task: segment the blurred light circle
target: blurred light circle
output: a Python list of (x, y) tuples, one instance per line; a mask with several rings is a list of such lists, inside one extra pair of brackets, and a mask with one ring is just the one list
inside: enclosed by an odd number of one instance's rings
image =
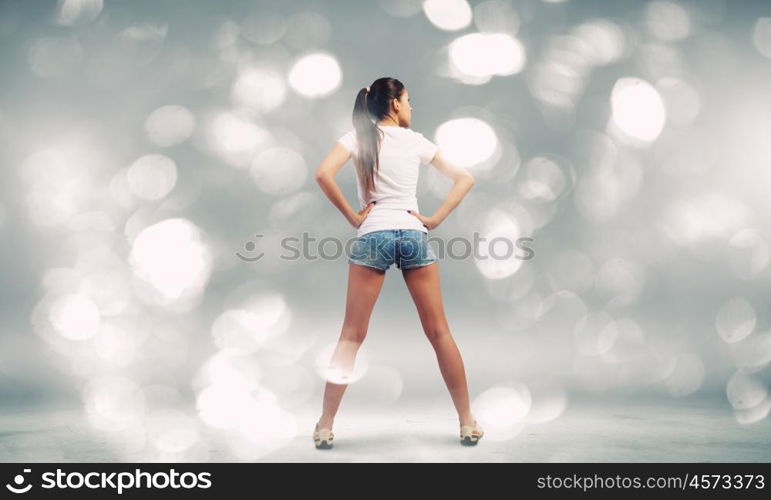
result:
[(288, 80), (291, 87), (298, 93), (305, 97), (312, 98), (322, 97), (330, 94), (339, 87), (342, 79), (342, 72), (336, 58), (329, 54), (322, 52), (317, 52), (301, 56), (293, 65), (289, 71)]
[(278, 292), (266, 291), (245, 298), (238, 307), (228, 309), (218, 316), (212, 324), (211, 333), (215, 342), (222, 350), (240, 354), (248, 354), (257, 350), (267, 341), (285, 332), (291, 319), (291, 312), (282, 295)]
[(724, 341), (730, 343), (737, 342), (744, 339), (754, 331), (756, 323), (756, 314), (754, 308), (745, 299), (737, 297), (730, 300), (722, 306), (718, 312), (715, 322), (716, 328), (719, 334)]
[[(264, 387), (258, 387), (246, 393), (239, 395), (225, 403), (227, 407), (226, 411), (230, 412), (228, 430), (225, 437), (231, 450), (239, 459), (248, 460), (255, 460), (288, 445), (297, 434), (298, 426), (294, 415), (279, 406), (276, 396), (271, 391)], [(266, 433), (265, 428), (272, 431)]]
[(260, 147), (264, 147), (271, 143), (272, 137), (269, 130), (250, 121), (234, 113), (224, 112), (214, 116), (208, 127), (209, 131), (208, 137), (213, 149), (219, 151), (228, 163), (239, 168), (246, 168), (250, 164)]
[(557, 419), (563, 414), (567, 408), (568, 402), (568, 394), (562, 384), (542, 379), (538, 379), (528, 383), (528, 388), (531, 395), (531, 406), (525, 419), (526, 423), (546, 423)]
[(678, 397), (686, 396), (695, 392), (702, 386), (706, 372), (704, 364), (700, 357), (694, 353), (684, 353), (676, 358), (676, 362), (673, 372), (663, 381), (670, 395)]
[(286, 225), (294, 223), (305, 224), (312, 219), (312, 215), (317, 207), (319, 206), (320, 198), (318, 193), (309, 190), (305, 190), (292, 194), (288, 195), (279, 199), (271, 205), (268, 218), (272, 223), (286, 227)]
[(302, 155), (289, 147), (278, 147), (268, 149), (260, 153), (251, 164), (250, 173), (257, 188), (266, 193), (274, 195), (284, 195), (296, 191), (304, 184), (307, 176), (307, 166)]
[(489, 296), (497, 300), (510, 303), (515, 304), (531, 290), (535, 280), (535, 273), (530, 266), (525, 266), (516, 273), (504, 279), (498, 280), (484, 280), (484, 286)]
[(532, 398), (528, 386), (523, 383), (516, 382), (509, 385), (494, 386), (486, 390), (474, 399), (472, 407), (480, 425), (485, 429), (486, 436), (494, 440), (502, 440), (510, 438), (519, 431), (520, 427), (524, 422), (531, 408)]
[(286, 32), (287, 28), (285, 17), (281, 14), (261, 8), (258, 13), (250, 14), (239, 21), (240, 35), (250, 41), (262, 45), (270, 45), (279, 41)]
[(240, 308), (251, 312), (256, 315), (262, 326), (277, 334), (283, 333), (286, 329), (288, 320), (291, 316), (291, 310), (288, 305), (284, 296), (280, 293), (274, 290), (269, 290), (261, 289), (259, 292), (251, 294), (240, 302)]
[(59, 0), (56, 9), (56, 23), (60, 25), (71, 26), (90, 22), (97, 18), (101, 12), (103, 7), (103, 0)]
[(737, 276), (743, 279), (751, 279), (756, 277), (767, 268), (769, 261), (769, 247), (767, 241), (759, 230), (752, 228), (746, 228), (738, 231), (729, 239), (726, 251), (729, 263), (732, 269)]
[(148, 414), (146, 425), (149, 439), (158, 450), (167, 453), (181, 453), (192, 447), (199, 439), (198, 425), (195, 418), (189, 416), (180, 410), (172, 409), (161, 409)]
[(666, 41), (677, 41), (686, 38), (690, 33), (691, 26), (689, 14), (684, 7), (674, 2), (657, 0), (650, 2), (646, 5), (646, 22), (648, 30), (655, 36), (660, 39)]
[(548, 279), (551, 286), (554, 290), (565, 289), (578, 293), (583, 293), (588, 291), (594, 284), (594, 278), (596, 271), (594, 264), (588, 256), (579, 250), (575, 249), (567, 249), (556, 256), (549, 266)]
[[(244, 425), (248, 425), (249, 419), (256, 417), (260, 409), (261, 404), (252, 397), (253, 392), (260, 392), (261, 388), (255, 383), (247, 387), (242, 380), (237, 380), (238, 384), (232, 385), (225, 382), (218, 382), (208, 386), (199, 392), (196, 398), (196, 406), (200, 418), (209, 426), (220, 429), (237, 430)], [(272, 405), (267, 401), (263, 402), (267, 405)]]
[(286, 94), (286, 87), (283, 76), (275, 70), (267, 68), (252, 68), (241, 73), (233, 85), (232, 90), (232, 96), (234, 101), (255, 111), (261, 113), (273, 111), (284, 102)]
[(168, 33), (169, 22), (156, 22), (148, 21), (127, 27), (121, 31), (118, 37), (119, 49), (119, 53), (118, 57), (124, 65), (128, 62), (141, 66), (149, 63), (159, 55), (162, 49)]
[(653, 41), (654, 42), (641, 43), (635, 49), (639, 65), (653, 80), (668, 77), (678, 77), (683, 74), (687, 65), (686, 56), (676, 47)]
[(694, 87), (682, 80), (671, 77), (665, 77), (656, 81), (656, 87), (660, 91), (665, 103), (667, 114), (667, 120), (678, 126), (686, 126), (692, 123), (698, 115), (702, 105), (701, 98)]
[(579, 353), (586, 355), (594, 356), (606, 353), (612, 348), (619, 334), (618, 326), (612, 317), (604, 311), (593, 312), (580, 318), (573, 329), (574, 340)]
[(517, 12), (509, 2), (502, 0), (486, 0), (474, 6), (473, 11), (473, 20), (479, 31), (485, 33), (507, 33), (514, 36), (518, 31), (520, 24), (520, 18)]
[(614, 123), (624, 133), (633, 138), (645, 141), (651, 141), (658, 137), (664, 126), (666, 118), (666, 111), (662, 98), (656, 89), (646, 81), (632, 77), (624, 77), (617, 80), (612, 90), (611, 97), (612, 119)]
[(149, 284), (165, 298), (172, 301), (200, 294), (208, 281), (212, 266), (212, 253), (200, 229), (190, 221), (180, 218), (173, 218), (164, 220), (143, 229), (133, 241), (129, 259), (131, 267), (136, 276)]
[(525, 295), (512, 303), (495, 303), (494, 317), (500, 326), (507, 331), (521, 331), (531, 327), (541, 317), (544, 312), (544, 301), (540, 295), (535, 291), (531, 291)]
[(98, 331), (101, 321), (100, 313), (96, 305), (87, 297), (80, 294), (68, 293), (57, 298), (51, 305), (49, 312), (49, 319), (54, 329), (65, 338), (72, 340), (85, 340), (93, 337)]
[(194, 385), (198, 387), (212, 387), (219, 388), (226, 387), (227, 391), (235, 394), (246, 393), (258, 387), (262, 377), (262, 371), (255, 357), (241, 355), (223, 350), (219, 350), (209, 357), (197, 373)]
[(147, 118), (144, 124), (145, 132), (149, 140), (156, 145), (162, 147), (169, 147), (183, 142), (189, 138), (192, 134), (195, 126), (195, 117), (191, 111), (185, 107), (177, 105), (168, 105), (155, 109)]
[(603, 360), (606, 362), (618, 365), (629, 365), (634, 363), (641, 355), (647, 351), (646, 338), (645, 332), (638, 323), (634, 319), (627, 317), (622, 317), (615, 320), (615, 329), (617, 333), (609, 350), (600, 354)]
[(126, 178), (129, 188), (134, 195), (145, 200), (157, 200), (167, 195), (176, 185), (177, 177), (177, 169), (174, 161), (165, 155), (157, 154), (149, 154), (139, 158), (129, 167), (126, 173)]
[[(369, 366), (368, 356), (365, 350), (361, 349), (359, 344), (352, 341), (340, 340), (339, 345), (342, 358), (336, 360), (332, 358), (338, 343), (329, 344), (317, 352), (316, 359), (316, 373), (325, 381), (337, 384), (347, 384), (357, 382), (367, 373)], [(355, 359), (345, 358), (357, 349)], [(349, 365), (352, 361), (354, 366)]]
[(762, 17), (756, 20), (753, 30), (753, 34), (752, 36), (755, 47), (761, 55), (771, 59), (771, 17)]
[(128, 377), (117, 375), (107, 375), (94, 378), (88, 381), (83, 389), (82, 393), (88, 420), (96, 429), (113, 432), (124, 431), (135, 427), (141, 423), (144, 415), (145, 407), (144, 393), (136, 382)]
[(287, 20), (287, 31), (282, 40), (282, 42), (296, 51), (326, 46), (328, 44), (332, 30), (331, 24), (326, 15), (322, 14), (316, 9), (310, 10), (302, 10), (292, 13)]
[(472, 20), (472, 10), (466, 0), (425, 0), (422, 5), (424, 13), (431, 23), (438, 28), (447, 31), (455, 31), (468, 27)]
[(771, 331), (759, 332), (755, 331), (738, 342), (729, 343), (730, 352), (733, 359), (734, 364), (739, 372), (746, 373), (753, 373), (763, 371), (771, 362)]
[(625, 297), (632, 298), (637, 296), (643, 289), (646, 278), (645, 271), (641, 264), (636, 261), (629, 258), (619, 257), (613, 257), (604, 262), (597, 271), (595, 278), (595, 290), (604, 297)]
[(771, 409), (771, 397), (767, 397), (757, 405), (753, 407), (745, 409), (734, 409), (734, 415), (737, 422), (744, 425), (755, 423), (767, 418)]
[(585, 71), (563, 63), (550, 59), (547, 51), (546, 58), (535, 63), (528, 75), (528, 87), (532, 95), (540, 101), (556, 107), (568, 110), (574, 106), (578, 96), (583, 89), (585, 81)]
[(438, 127), (436, 133), (436, 143), (442, 152), (443, 157), (449, 161), (463, 167), (471, 167), (488, 159), (494, 154), (498, 146), (498, 138), (491, 126), (482, 120), (474, 118), (458, 118), (445, 122)]
[(459, 37), (449, 45), (449, 59), (455, 69), (464, 75), (482, 79), (479, 83), (483, 82), (493, 75), (510, 75), (518, 73), (522, 70), (526, 59), (524, 47), (520, 41), (506, 33), (472, 33)]
[(718, 191), (703, 193), (694, 198), (679, 199), (668, 208), (663, 225), (663, 232), (676, 244), (682, 246), (703, 242), (728, 239), (739, 230), (748, 226), (752, 212), (748, 206), (736, 199), (728, 196)]
[[(516, 242), (521, 237), (521, 229), (519, 223), (507, 212), (497, 208), (491, 210), (487, 215), (480, 233), (480, 237), (474, 252), (474, 262), (481, 274), (488, 279), (501, 279), (509, 277), (521, 267), (523, 260)], [(450, 251), (454, 253), (461, 251), (450, 247)]]
[(234, 21), (225, 17), (223, 21), (217, 20), (219, 23), (214, 30), (212, 36), (213, 46), (221, 50), (231, 50), (237, 42), (241, 31), (238, 24)]
[(211, 328), (211, 333), (217, 346), (224, 351), (239, 354), (249, 354), (259, 349), (269, 335), (263, 320), (256, 314), (250, 311), (238, 309), (233, 309), (222, 312), (214, 321)]
[(557, 339), (562, 343), (569, 343), (571, 339), (571, 333), (575, 327), (587, 314), (587, 307), (581, 296), (568, 290), (556, 290), (545, 298), (543, 302), (543, 311), (535, 330), (546, 338)]
[(136, 348), (140, 341), (133, 331), (128, 331), (124, 328), (114, 324), (106, 323), (108, 324), (102, 324), (94, 340), (94, 349), (99, 358), (115, 366), (128, 366), (134, 362), (136, 358)]
[(572, 29), (570, 34), (583, 41), (584, 43), (575, 47), (574, 50), (580, 48), (581, 55), (586, 58), (586, 63), (597, 66), (611, 63), (617, 60), (623, 55), (626, 48), (626, 41), (623, 29), (615, 23), (609, 20), (601, 18), (595, 18), (584, 22)]
[(726, 386), (726, 393), (730, 403), (736, 409), (744, 410), (756, 406), (765, 400), (768, 395), (768, 391), (766, 385), (762, 381), (755, 377), (738, 372), (732, 375)]
[(555, 159), (543, 156), (536, 156), (527, 161), (523, 168), (524, 177), (518, 185), (520, 195), (526, 199), (544, 203), (552, 202), (563, 196), (566, 192), (572, 189), (575, 181), (575, 174), (568, 164), (568, 174)]

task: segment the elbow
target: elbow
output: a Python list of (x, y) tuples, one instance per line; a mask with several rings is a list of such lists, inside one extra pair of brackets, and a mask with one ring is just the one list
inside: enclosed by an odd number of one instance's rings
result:
[(328, 177), (326, 173), (322, 172), (316, 172), (315, 177), (317, 184), (322, 185), (326, 183), (327, 177)]
[(469, 187), (470, 189), (475, 184), (475, 180), (473, 176), (469, 175), (468, 175), (464, 177), (464, 180)]

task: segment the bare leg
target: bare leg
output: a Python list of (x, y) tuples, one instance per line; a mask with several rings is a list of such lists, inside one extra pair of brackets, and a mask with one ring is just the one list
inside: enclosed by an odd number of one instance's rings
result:
[[(385, 272), (365, 266), (349, 263), (349, 274), (345, 316), (340, 336), (329, 366), (337, 372), (344, 373), (352, 372), (356, 355), (366, 335), (370, 316), (384, 282)], [(344, 392), (348, 385), (335, 383), (328, 381), (325, 386), (322, 417), (318, 420), (319, 427), (331, 429)]]
[(434, 349), (436, 354), (442, 376), (449, 391), (455, 407), (458, 413), (460, 425), (472, 425), (475, 421), (471, 413), (465, 371), (461, 355), (452, 336), (446, 319), (441, 294), (438, 262), (429, 265), (412, 269), (403, 270), (403, 276), (413, 300), (417, 308), (424, 332)]

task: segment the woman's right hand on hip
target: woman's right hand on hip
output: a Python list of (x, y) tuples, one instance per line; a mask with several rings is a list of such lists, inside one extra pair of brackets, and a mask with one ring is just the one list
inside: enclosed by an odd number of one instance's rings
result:
[(358, 228), (366, 218), (369, 213), (376, 203), (376, 201), (372, 201), (363, 209), (356, 214), (356, 219), (350, 223), (356, 228)]

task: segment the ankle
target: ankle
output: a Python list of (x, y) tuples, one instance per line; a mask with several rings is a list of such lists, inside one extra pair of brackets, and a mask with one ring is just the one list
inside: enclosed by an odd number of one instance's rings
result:
[(459, 422), (461, 426), (466, 425), (474, 425), (475, 421), (475, 418), (470, 414), (462, 416), (459, 416)]
[(334, 423), (334, 418), (330, 418), (321, 416), (317, 422), (319, 428), (329, 428), (331, 429)]

